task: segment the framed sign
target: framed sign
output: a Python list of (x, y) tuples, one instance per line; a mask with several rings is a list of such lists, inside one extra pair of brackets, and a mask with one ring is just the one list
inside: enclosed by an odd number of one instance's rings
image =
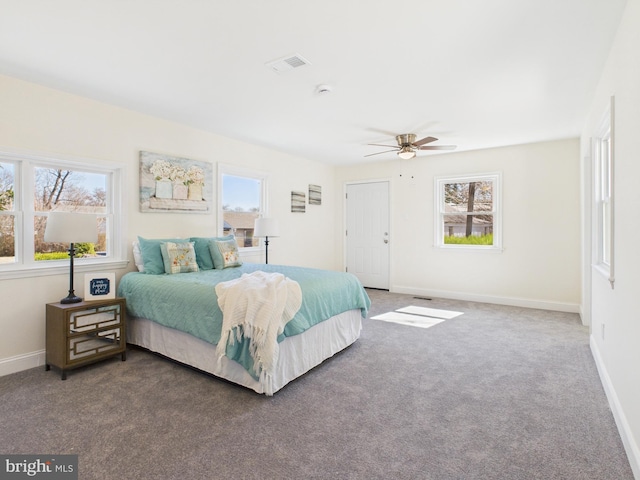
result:
[(85, 274), (85, 284), (84, 297), (86, 301), (94, 300), (111, 299), (115, 298), (115, 273), (92, 273), (90, 274)]

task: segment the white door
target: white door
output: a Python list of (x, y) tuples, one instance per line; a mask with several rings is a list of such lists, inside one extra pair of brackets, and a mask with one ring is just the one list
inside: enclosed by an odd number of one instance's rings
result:
[(389, 250), (390, 242), (389, 219), (389, 182), (373, 182), (347, 185), (347, 196), (346, 200), (347, 210), (346, 250), (347, 254), (347, 271), (356, 275), (365, 287), (389, 290)]

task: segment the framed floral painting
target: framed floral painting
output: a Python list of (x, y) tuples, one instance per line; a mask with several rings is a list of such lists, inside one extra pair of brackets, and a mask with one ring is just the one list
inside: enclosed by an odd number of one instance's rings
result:
[(149, 152), (140, 151), (140, 212), (146, 212), (165, 213), (169, 212), (192, 213), (210, 213), (212, 209), (212, 197), (213, 165), (210, 163)]

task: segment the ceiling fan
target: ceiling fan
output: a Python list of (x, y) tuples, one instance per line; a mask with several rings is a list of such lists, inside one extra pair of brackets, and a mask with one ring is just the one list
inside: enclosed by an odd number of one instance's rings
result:
[(457, 147), (454, 145), (427, 145), (438, 140), (437, 138), (429, 136), (416, 141), (416, 134), (400, 134), (395, 137), (398, 146), (377, 144), (370, 144), (368, 145), (390, 147), (394, 150), (388, 150), (367, 155), (365, 157), (391, 152), (395, 151), (400, 158), (405, 159), (409, 159), (414, 158), (417, 150), (452, 150)]

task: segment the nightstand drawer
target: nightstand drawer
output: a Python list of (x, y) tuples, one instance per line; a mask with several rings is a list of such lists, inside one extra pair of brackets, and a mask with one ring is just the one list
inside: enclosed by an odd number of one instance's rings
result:
[(76, 335), (69, 338), (68, 352), (69, 354), (68, 363), (99, 355), (112, 353), (120, 353), (123, 340), (120, 327), (115, 329), (103, 330), (86, 334)]
[(118, 326), (121, 322), (120, 305), (112, 305), (104, 307), (98, 307), (79, 312), (71, 312), (69, 318), (69, 333), (84, 333), (97, 330), (109, 326)]

